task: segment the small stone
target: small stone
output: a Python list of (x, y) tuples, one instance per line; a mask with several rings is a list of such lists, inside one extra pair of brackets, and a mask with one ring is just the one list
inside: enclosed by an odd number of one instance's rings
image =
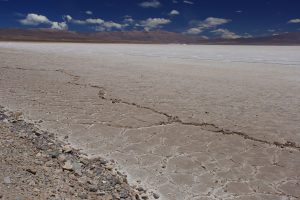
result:
[(58, 159), (60, 162), (64, 162), (66, 160), (66, 156), (62, 154), (61, 153), (58, 157)]
[(2, 196), (4, 195), (0, 194), (0, 199), (4, 197)]
[(108, 194), (104, 196), (104, 199), (107, 200), (113, 200), (113, 196), (109, 194)]
[(105, 165), (108, 163), (105, 159), (100, 159), (100, 164)]
[(97, 186), (92, 185), (92, 186), (89, 187), (89, 191), (92, 192), (97, 192), (98, 189)]
[(36, 185), (35, 181), (31, 180), (28, 184), (29, 186), (33, 186)]
[(26, 171), (34, 175), (36, 175), (37, 172), (36, 169), (32, 168), (28, 168), (27, 170), (26, 168)]
[(13, 115), (13, 116), (16, 120), (20, 120), (18, 119), (22, 116), (22, 112), (15, 112)]
[(106, 193), (102, 191), (99, 191), (96, 193), (100, 196), (104, 196)]
[(86, 163), (87, 165), (89, 161), (88, 158), (85, 157), (81, 157), (79, 160), (81, 163), (86, 165)]
[(39, 192), (41, 191), (37, 188), (34, 188), (33, 191), (38, 193)]
[(12, 183), (10, 177), (4, 177), (4, 184), (11, 184)]
[(67, 161), (66, 161), (62, 167), (63, 169), (71, 171), (73, 170), (73, 165), (71, 161), (69, 160)]
[(153, 197), (156, 199), (159, 199), (160, 197), (157, 193), (153, 193)]
[(82, 199), (87, 199), (88, 197), (88, 195), (84, 192), (82, 192), (78, 194), (78, 197)]
[(50, 160), (46, 162), (45, 165), (45, 166), (49, 167), (53, 166), (54, 163)]
[(68, 153), (72, 152), (72, 149), (70, 145), (65, 145), (63, 148), (63, 152)]
[(141, 187), (137, 187), (139, 188), (135, 188), (140, 192), (146, 191)]
[(37, 153), (36, 156), (38, 158), (42, 157), (42, 154), (41, 153)]
[(57, 157), (61, 154), (57, 151), (52, 151), (54, 152), (50, 152), (49, 155), (51, 158), (59, 158)]
[(145, 194), (141, 195), (141, 197), (143, 200), (147, 200), (148, 198), (149, 197)]
[(114, 169), (113, 168), (113, 166), (111, 165), (107, 165), (106, 164), (105, 169), (110, 170)]

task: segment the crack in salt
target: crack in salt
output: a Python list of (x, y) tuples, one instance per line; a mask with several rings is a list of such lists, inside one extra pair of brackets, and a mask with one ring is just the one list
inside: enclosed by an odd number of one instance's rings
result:
[(149, 126), (141, 127), (137, 127), (123, 126), (119, 125), (115, 126), (111, 124), (107, 124), (108, 126), (122, 128), (130, 129), (149, 128), (157, 126), (168, 125), (175, 124), (175, 123), (187, 126), (195, 126), (207, 131), (216, 133), (220, 133), (224, 135), (233, 135), (241, 137), (247, 140), (253, 141), (273, 146), (281, 148), (289, 148), (294, 149), (300, 151), (300, 146), (297, 146), (295, 142), (288, 141), (285, 143), (275, 141), (273, 142), (253, 137), (245, 133), (237, 131), (234, 131), (222, 128), (212, 123), (206, 123), (188, 122), (184, 121), (177, 116), (174, 116), (170, 114), (157, 110), (153, 108), (137, 104), (137, 103), (125, 101), (126, 100), (115, 98), (110, 98), (106, 97), (107, 93), (105, 88), (97, 85), (87, 84), (81, 84), (76, 82), (80, 79), (80, 76), (75, 75), (62, 69), (51, 70), (41, 69), (29, 69), (17, 67), (18, 68), (2, 67), (0, 68), (7, 69), (21, 70), (28, 71), (26, 70), (37, 71), (47, 71), (58, 72), (68, 76), (72, 78), (72, 81), (67, 83), (74, 85), (94, 88), (99, 90), (98, 95), (102, 100), (109, 101), (114, 104), (123, 104), (136, 107), (136, 108), (148, 110), (160, 115), (166, 116), (167, 121), (163, 121)]

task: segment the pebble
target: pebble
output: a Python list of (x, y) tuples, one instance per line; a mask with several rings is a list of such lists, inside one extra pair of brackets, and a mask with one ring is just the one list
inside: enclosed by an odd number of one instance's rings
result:
[(143, 200), (147, 200), (148, 198), (149, 197), (145, 194), (141, 195), (141, 197)]
[(57, 151), (52, 151), (54, 152), (50, 152), (49, 155), (51, 158), (59, 158), (57, 157), (61, 154)]
[(110, 170), (114, 169), (113, 168), (113, 166), (112, 165), (109, 165), (105, 166), (105, 169)]
[(4, 177), (4, 184), (11, 184), (11, 180), (10, 177)]
[(66, 160), (66, 156), (62, 154), (61, 153), (58, 157), (58, 160), (62, 162), (64, 162)]
[(87, 199), (88, 197), (88, 195), (84, 192), (82, 192), (78, 194), (78, 197), (82, 199)]
[(36, 175), (37, 172), (36, 169), (32, 168), (28, 168), (27, 170), (26, 168), (26, 171), (34, 175)]
[(100, 159), (100, 164), (104, 165), (108, 163), (105, 159)]
[(32, 180), (28, 183), (29, 186), (33, 186), (37, 184), (34, 182), (36, 181)]
[(98, 191), (98, 193), (97, 194), (101, 196), (104, 196), (106, 193), (102, 191)]
[(63, 152), (67, 153), (71, 153), (72, 151), (72, 147), (69, 145), (65, 145), (63, 148)]
[(97, 186), (93, 185), (89, 187), (89, 191), (92, 192), (97, 192), (98, 189)]
[(154, 193), (153, 192), (153, 196), (155, 199), (159, 199), (160, 197), (158, 194)]
[(67, 161), (66, 161), (62, 167), (63, 169), (71, 171), (72, 169), (73, 171), (73, 165), (71, 161), (69, 160)]
[(138, 187), (137, 190), (140, 192), (146, 191), (141, 187)]
[(36, 156), (38, 158), (42, 157), (42, 154), (41, 153), (37, 153)]

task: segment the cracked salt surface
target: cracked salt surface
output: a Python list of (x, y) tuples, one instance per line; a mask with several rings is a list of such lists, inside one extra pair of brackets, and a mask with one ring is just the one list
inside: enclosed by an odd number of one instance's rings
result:
[(300, 61), (298, 57), (300, 47), (210, 46), (152, 45), (45, 44), (37, 43), (0, 43), (1, 72), (0, 77), (0, 104), (12, 109), (22, 111), (29, 120), (43, 119), (42, 127), (56, 133), (61, 137), (68, 135), (72, 144), (93, 156), (100, 155), (115, 159), (130, 176), (132, 183), (140, 179), (148, 188), (157, 190), (164, 199), (298, 199), (300, 195), (300, 154), (299, 150), (300, 138), (299, 132), (300, 128), (299, 104), (300, 100)]

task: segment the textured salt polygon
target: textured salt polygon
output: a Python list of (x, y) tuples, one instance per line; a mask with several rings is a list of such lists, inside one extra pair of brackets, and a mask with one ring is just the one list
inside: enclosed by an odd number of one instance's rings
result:
[(300, 134), (300, 68), (299, 47), (249, 46), (145, 45), (109, 44), (0, 43), (0, 105), (23, 112), (26, 118), (33, 121), (43, 119), (42, 127), (50, 130), (62, 137), (69, 134), (70, 143), (93, 156), (100, 155), (117, 160), (121, 168), (129, 174), (132, 182), (139, 180), (149, 188), (157, 190), (166, 199), (299, 199), (299, 175), (300, 161), (299, 156)]

